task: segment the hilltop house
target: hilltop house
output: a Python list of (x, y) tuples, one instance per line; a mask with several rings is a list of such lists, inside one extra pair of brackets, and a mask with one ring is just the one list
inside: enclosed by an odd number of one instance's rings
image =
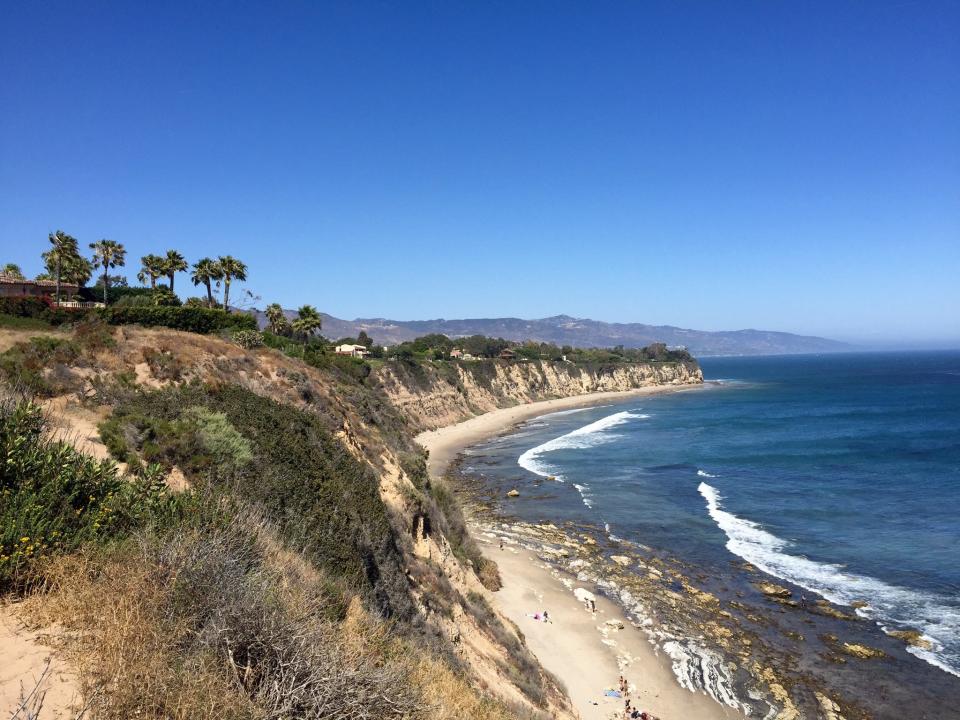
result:
[[(0, 273), (0, 297), (32, 297), (53, 296), (56, 292), (56, 280), (28, 280), (5, 273)], [(77, 284), (60, 281), (61, 298), (71, 302), (79, 289)]]
[(509, 348), (505, 348), (500, 352), (498, 357), (503, 360), (515, 360), (517, 356), (515, 351)]
[(335, 353), (338, 355), (343, 355), (362, 358), (367, 356), (371, 353), (365, 346), (352, 344), (343, 344), (335, 347)]
[(451, 350), (450, 355), (451, 359), (462, 359), (465, 353), (459, 348), (455, 348)]

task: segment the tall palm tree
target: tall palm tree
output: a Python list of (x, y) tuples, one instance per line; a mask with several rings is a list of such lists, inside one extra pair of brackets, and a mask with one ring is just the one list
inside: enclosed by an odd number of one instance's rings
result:
[(186, 271), (189, 266), (184, 257), (178, 252), (174, 250), (168, 250), (162, 262), (163, 273), (168, 276), (171, 292), (174, 292), (174, 277), (176, 272)]
[(234, 279), (242, 281), (246, 281), (247, 266), (239, 260), (229, 255), (225, 256), (220, 256), (218, 260), (223, 275), (224, 291), (224, 309), (229, 313), (229, 293), (231, 281)]
[(290, 328), (290, 324), (283, 312), (282, 307), (277, 303), (272, 303), (266, 307), (265, 312), (270, 328), (273, 333), (278, 335), (285, 334)]
[(306, 346), (314, 332), (322, 328), (322, 320), (320, 315), (315, 307), (308, 305), (304, 305), (298, 309), (298, 317), (293, 321), (292, 326), (293, 330), (304, 337), (304, 345)]
[(149, 278), (151, 289), (156, 289), (156, 279), (165, 274), (164, 263), (165, 265), (165, 258), (161, 256), (153, 254), (149, 254), (141, 257), (141, 269), (138, 273), (138, 279), (143, 283)]
[(58, 229), (55, 233), (50, 233), (48, 237), (52, 247), (48, 252), (47, 257), (55, 263), (55, 275), (56, 285), (55, 300), (59, 305), (61, 292), (61, 277), (64, 264), (69, 262), (75, 256), (79, 256), (78, 244), (77, 239)]
[(212, 293), (212, 282), (219, 282), (223, 277), (223, 273), (219, 263), (209, 257), (205, 257), (194, 264), (191, 276), (191, 280), (195, 286), (202, 284), (205, 286), (207, 293), (207, 303), (208, 307), (213, 307), (214, 303)]
[(12, 276), (19, 280), (25, 279), (20, 266), (14, 263), (6, 263), (0, 271), (4, 274)]
[(106, 239), (101, 240), (90, 244), (89, 247), (94, 250), (93, 261), (94, 265), (98, 265), (103, 268), (103, 290), (104, 304), (107, 304), (108, 294), (109, 277), (108, 272), (109, 268), (124, 266), (126, 251), (122, 243)]

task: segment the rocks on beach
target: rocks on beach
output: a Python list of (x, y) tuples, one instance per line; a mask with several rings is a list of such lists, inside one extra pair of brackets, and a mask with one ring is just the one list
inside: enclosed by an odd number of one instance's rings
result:
[(848, 643), (844, 642), (840, 648), (847, 654), (862, 659), (880, 658), (885, 657), (886, 653), (879, 649), (873, 648), (857, 643)]
[(933, 646), (930, 641), (923, 637), (922, 632), (915, 630), (885, 630), (886, 634), (892, 637), (902, 640), (909, 645), (923, 649), (929, 649)]
[(515, 489), (512, 489), (506, 493), (506, 496), (512, 498), (521, 496), (519, 490)]
[(793, 593), (787, 588), (773, 583), (760, 581), (752, 584), (763, 594), (768, 597), (782, 599), (790, 599)]

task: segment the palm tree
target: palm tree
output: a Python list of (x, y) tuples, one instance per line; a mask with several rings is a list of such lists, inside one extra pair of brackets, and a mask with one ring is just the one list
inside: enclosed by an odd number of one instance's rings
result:
[(56, 296), (55, 299), (58, 305), (60, 301), (61, 287), (61, 277), (64, 264), (69, 262), (75, 256), (79, 256), (78, 243), (76, 239), (60, 230), (58, 230), (54, 233), (50, 233), (48, 237), (52, 247), (46, 255), (48, 259), (55, 263)]
[(162, 264), (163, 270), (169, 280), (171, 293), (174, 291), (174, 276), (176, 272), (186, 271), (189, 266), (184, 257), (178, 252), (174, 250), (168, 250)]
[(229, 313), (229, 293), (231, 281), (234, 279), (242, 281), (246, 280), (247, 265), (232, 256), (219, 256), (218, 263), (223, 274), (224, 290), (224, 309)]
[(194, 264), (191, 276), (191, 280), (195, 286), (202, 284), (205, 286), (207, 293), (207, 301), (208, 307), (214, 307), (211, 284), (215, 281), (219, 283), (224, 276), (220, 263), (210, 258), (206, 257)]
[(290, 324), (283, 312), (282, 307), (277, 303), (272, 303), (266, 307), (265, 314), (269, 323), (271, 331), (275, 334), (279, 335), (284, 334), (290, 329)]
[(293, 330), (298, 334), (303, 335), (305, 347), (313, 333), (322, 328), (322, 320), (320, 315), (315, 307), (308, 305), (304, 305), (298, 309), (298, 317), (293, 321), (292, 326)]
[(20, 266), (14, 263), (6, 263), (3, 267), (0, 273), (12, 276), (16, 279), (21, 280), (25, 279)]
[(141, 283), (145, 283), (147, 278), (149, 278), (151, 289), (156, 289), (156, 279), (165, 274), (165, 258), (154, 254), (149, 254), (141, 257), (141, 263), (142, 267), (137, 276)]
[(103, 268), (103, 286), (104, 304), (107, 304), (109, 279), (108, 270), (112, 267), (119, 267), (125, 265), (125, 260), (126, 250), (122, 244), (112, 240), (103, 239), (89, 245), (94, 251), (93, 259), (94, 265), (98, 265)]

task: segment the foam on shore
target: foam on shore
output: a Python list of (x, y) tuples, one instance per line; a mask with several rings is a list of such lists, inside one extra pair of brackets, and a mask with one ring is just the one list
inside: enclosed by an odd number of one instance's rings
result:
[(847, 572), (842, 566), (813, 560), (786, 552), (791, 543), (774, 535), (755, 522), (741, 518), (723, 509), (719, 491), (702, 481), (697, 489), (706, 501), (708, 513), (728, 538), (726, 545), (728, 550), (766, 572), (817, 594), (838, 605), (851, 606), (857, 601), (869, 603), (856, 609), (857, 615), (874, 620), (880, 625), (919, 630), (930, 649), (913, 646), (907, 648), (908, 652), (949, 673), (960, 677), (960, 608), (937, 595), (891, 585), (874, 578)]
[(650, 415), (627, 411), (622, 411), (610, 415), (532, 448), (521, 454), (517, 461), (520, 466), (536, 475), (545, 476), (553, 475), (559, 479), (559, 475), (551, 470), (542, 457), (550, 452), (566, 449), (583, 449), (593, 447), (613, 441), (617, 436), (608, 431), (633, 419), (645, 419)]

